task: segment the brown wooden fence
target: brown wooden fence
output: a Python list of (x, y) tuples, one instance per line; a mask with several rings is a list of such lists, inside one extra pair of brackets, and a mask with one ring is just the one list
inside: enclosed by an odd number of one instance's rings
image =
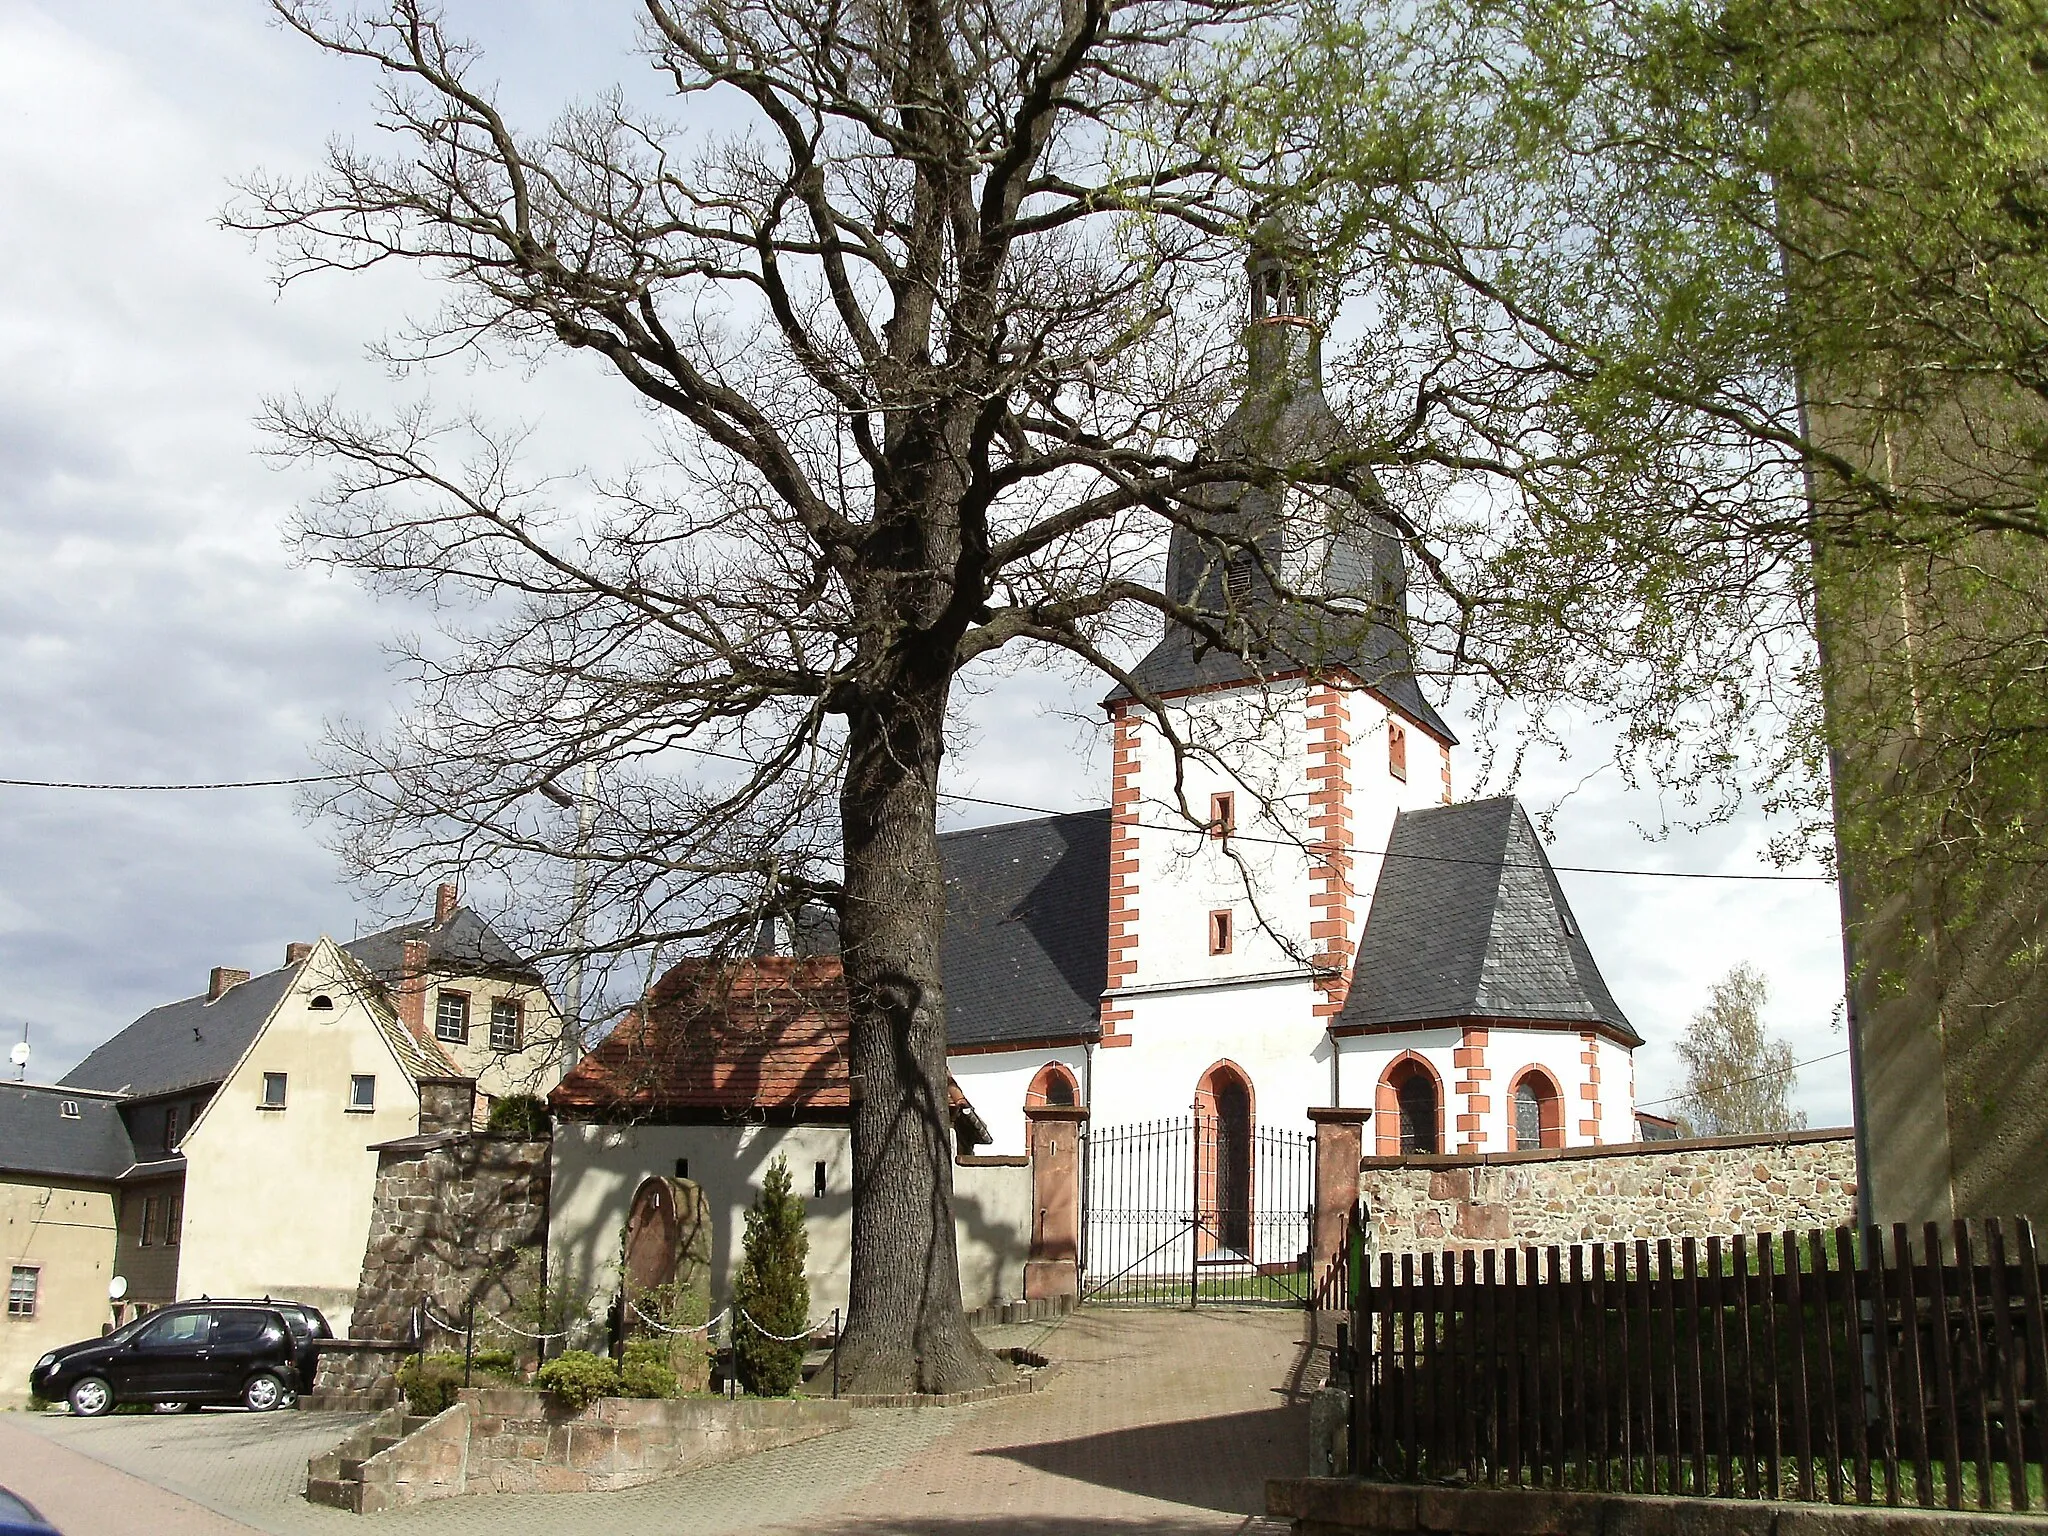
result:
[(1437, 1254), (1380, 1254), (1377, 1266), (1356, 1262), (1350, 1335), (1356, 1341), (1351, 1465), (1364, 1476), (1623, 1491), (1980, 1508), (2040, 1509), (2048, 1441), (2042, 1264), (2029, 1223), (1956, 1223), (1947, 1239), (1930, 1223), (1915, 1245), (1902, 1225), (1885, 1234), (1832, 1231)]

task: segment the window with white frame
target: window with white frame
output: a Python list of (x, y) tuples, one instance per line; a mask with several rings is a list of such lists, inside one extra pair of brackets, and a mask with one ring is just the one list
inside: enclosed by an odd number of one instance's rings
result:
[(348, 1111), (352, 1113), (369, 1113), (375, 1110), (376, 1077), (372, 1074), (351, 1074)]
[(11, 1318), (32, 1319), (36, 1314), (39, 1295), (39, 1267), (27, 1265), (15, 1265), (11, 1267), (7, 1306), (7, 1315)]
[(264, 1072), (262, 1076), (262, 1094), (258, 1107), (273, 1110), (281, 1110), (286, 1106), (287, 1084), (287, 1074), (282, 1072)]
[(435, 1033), (437, 1039), (444, 1042), (462, 1044), (467, 1043), (469, 1032), (469, 999), (468, 994), (443, 990), (437, 994)]
[(517, 1052), (523, 1048), (523, 1006), (517, 999), (499, 998), (492, 1002), (490, 1024), (490, 1047), (499, 1052)]

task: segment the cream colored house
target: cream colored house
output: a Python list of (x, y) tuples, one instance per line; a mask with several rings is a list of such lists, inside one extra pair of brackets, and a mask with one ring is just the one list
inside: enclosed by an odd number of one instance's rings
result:
[(422, 1082), (454, 1079), (475, 1083), (478, 1120), (506, 1093), (546, 1093), (561, 1076), (561, 1026), (537, 972), (445, 885), (432, 918), (350, 941), (291, 945), (284, 966), (262, 976), (216, 968), (204, 995), (153, 1009), (89, 1056), (64, 1083), (114, 1096), (134, 1154), (122, 1175), (114, 1266), (129, 1283), (122, 1312), (201, 1295), (285, 1296), (321, 1307), (339, 1334), (346, 1334), (368, 1229), (378, 1159), (370, 1147), (417, 1130)]
[(108, 1287), (114, 1273), (118, 1180), (135, 1159), (113, 1097), (46, 1085), (11, 1083), (0, 1086), (0, 1265), (7, 1279), (6, 1310), (0, 1318), (0, 1407), (26, 1403), (28, 1374), (41, 1354), (55, 1347), (96, 1336), (110, 1317)]

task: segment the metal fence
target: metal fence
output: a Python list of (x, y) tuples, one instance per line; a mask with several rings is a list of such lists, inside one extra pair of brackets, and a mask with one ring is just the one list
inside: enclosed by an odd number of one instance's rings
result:
[(1200, 1113), (1172, 1119), (1087, 1130), (1083, 1140), (1082, 1296), (1091, 1301), (1193, 1306), (1208, 1303), (1304, 1305), (1309, 1294), (1308, 1255), (1315, 1158), (1313, 1135)]

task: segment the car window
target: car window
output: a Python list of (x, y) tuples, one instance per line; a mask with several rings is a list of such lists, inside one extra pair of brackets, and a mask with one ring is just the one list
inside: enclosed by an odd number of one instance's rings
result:
[(277, 1318), (274, 1314), (251, 1310), (225, 1310), (214, 1313), (213, 1343), (222, 1346), (246, 1346), (260, 1342), (267, 1332), (277, 1327)]
[(311, 1329), (303, 1314), (294, 1309), (279, 1308), (276, 1313), (285, 1323), (295, 1340), (302, 1340), (310, 1336)]
[(210, 1315), (203, 1311), (168, 1313), (154, 1318), (138, 1337), (139, 1346), (149, 1349), (178, 1349), (204, 1345), (208, 1339)]

